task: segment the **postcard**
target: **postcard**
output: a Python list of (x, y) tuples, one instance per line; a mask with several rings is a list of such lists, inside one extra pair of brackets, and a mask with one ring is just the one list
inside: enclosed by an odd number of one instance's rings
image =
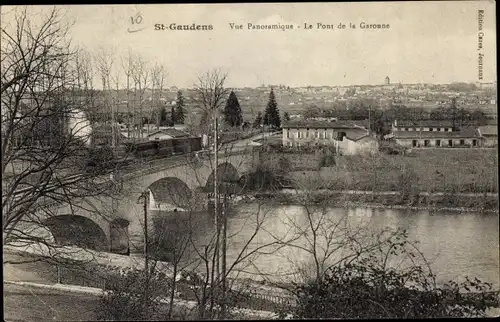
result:
[(4, 254), (4, 296), (6, 320), (120, 320), (325, 318), (330, 319), (469, 317), (499, 316), (499, 251), (496, 3), (482, 1), (427, 1), (373, 2), (77, 5), (1, 6), (2, 209)]

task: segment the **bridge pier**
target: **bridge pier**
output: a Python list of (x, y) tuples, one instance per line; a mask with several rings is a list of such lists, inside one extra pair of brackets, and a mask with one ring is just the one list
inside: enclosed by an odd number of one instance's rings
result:
[[(172, 201), (172, 196), (176, 196), (173, 201), (178, 204), (181, 200), (186, 207), (178, 208), (181, 221), (190, 218), (187, 214), (183, 216), (182, 210), (191, 210), (190, 215), (197, 230), (205, 230), (209, 228), (211, 217), (213, 222), (213, 202), (208, 202), (206, 192), (199, 193), (196, 189), (213, 181), (213, 166), (210, 160), (203, 160), (201, 165), (194, 167), (190, 163), (173, 162), (166, 159), (154, 161), (157, 165), (124, 174), (119, 191), (112, 192), (113, 196), (105, 195), (85, 198), (72, 205), (54, 205), (53, 213), (46, 217), (65, 217), (60, 220), (54, 220), (51, 224), (56, 234), (46, 228), (40, 228), (39, 233), (52, 242), (58, 239), (79, 244), (78, 240), (70, 240), (72, 236), (78, 239), (73, 231), (78, 232), (81, 237), (81, 244), (85, 244), (87, 239), (99, 240), (98, 247), (105, 251), (121, 254), (144, 255), (144, 218), (146, 218), (149, 236), (154, 236), (155, 228), (154, 218), (160, 213), (155, 211), (156, 208), (165, 212), (171, 211), (168, 207), (148, 207), (146, 217), (144, 215), (144, 202), (137, 200), (141, 194), (152, 187), (157, 181), (168, 178), (177, 178), (195, 193), (186, 200), (186, 189), (179, 189), (173, 185), (158, 185), (156, 202)], [(239, 175), (250, 167), (253, 159), (258, 158), (258, 153), (248, 154), (238, 154), (219, 158), (221, 170), (219, 174), (225, 173)], [(89, 241), (88, 245), (95, 247), (96, 241)], [(160, 193), (163, 187), (172, 188)], [(230, 165), (233, 169), (226, 168), (223, 164)], [(83, 221), (81, 217), (88, 219)]]

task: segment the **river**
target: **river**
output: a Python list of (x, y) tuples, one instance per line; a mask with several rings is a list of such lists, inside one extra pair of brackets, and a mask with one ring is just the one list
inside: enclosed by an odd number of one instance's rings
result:
[[(355, 236), (358, 241), (368, 243), (374, 241), (372, 234), (378, 234), (383, 228), (394, 229), (401, 228), (407, 230), (409, 239), (418, 242), (418, 248), (429, 262), (439, 284), (451, 280), (462, 280), (466, 276), (475, 277), (493, 284), (495, 288), (500, 287), (499, 250), (499, 217), (497, 213), (464, 213), (440, 211), (439, 212), (361, 208), (331, 208), (324, 211), (309, 210), (310, 217), (303, 206), (285, 205), (261, 205), (257, 203), (240, 203), (231, 211), (228, 221), (228, 265), (232, 264), (250, 239), (254, 236), (244, 255), (258, 248), (269, 253), (249, 256), (239, 267), (245, 266), (239, 277), (249, 277), (258, 278), (258, 275), (267, 274), (275, 280), (286, 281), (298, 278), (297, 271), (302, 270), (314, 261), (307, 251), (311, 249), (312, 236), (308, 218), (311, 217), (314, 227), (322, 219), (318, 228), (317, 249), (322, 253), (326, 248), (327, 240), (331, 240), (329, 250), (336, 247), (335, 241), (344, 241), (346, 234)], [(206, 245), (213, 234), (213, 225), (207, 216), (199, 216), (192, 223), (195, 232), (194, 237), (197, 245)], [(329, 257), (333, 261), (351, 252), (345, 247), (341, 247)], [(273, 245), (265, 246), (278, 240), (285, 241), (296, 246)], [(399, 259), (395, 259), (390, 262), (396, 266)], [(324, 238), (333, 232), (332, 238)], [(260, 225), (256, 234), (257, 221)]]

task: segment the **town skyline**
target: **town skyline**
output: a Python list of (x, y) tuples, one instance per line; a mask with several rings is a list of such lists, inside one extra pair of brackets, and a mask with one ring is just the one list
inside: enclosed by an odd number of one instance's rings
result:
[[(168, 72), (167, 85), (190, 89), (202, 73), (219, 67), (228, 73), (227, 87), (258, 87), (262, 84), (284, 84), (291, 87), (320, 86), (349, 86), (382, 85), (386, 76), (391, 77), (391, 83), (414, 84), (447, 84), (455, 82), (496, 82), (496, 63), (494, 2), (427, 2), (423, 3), (336, 3), (288, 4), (162, 5), (59, 6), (73, 24), (68, 35), (74, 44), (93, 54), (102, 49), (112, 51), (116, 57), (122, 57), (129, 51), (139, 54), (151, 64), (162, 63)], [(193, 23), (212, 26), (213, 30), (196, 31), (176, 30), (155, 30), (154, 25), (161, 23), (168, 26), (172, 23), (189, 25)], [(478, 79), (478, 10), (484, 10), (482, 48), (483, 81)], [(247, 23), (258, 25), (280, 24), (294, 26), (295, 30), (247, 30)], [(304, 25), (308, 24), (316, 28), (319, 23), (336, 27), (339, 23), (357, 25), (357, 29), (336, 30), (324, 29), (305, 30)], [(361, 30), (359, 26), (361, 22), (390, 25), (388, 29)], [(129, 33), (132, 18), (139, 16), (143, 30)], [(2, 13), (4, 24), (8, 24), (12, 7), (5, 7)], [(230, 23), (243, 25), (244, 30), (232, 30)], [(35, 5), (34, 10), (43, 10)], [(116, 68), (120, 60), (116, 59)]]

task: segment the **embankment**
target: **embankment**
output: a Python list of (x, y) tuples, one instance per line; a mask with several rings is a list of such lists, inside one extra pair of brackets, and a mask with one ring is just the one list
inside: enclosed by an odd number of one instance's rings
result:
[(352, 207), (386, 208), (393, 209), (407, 209), (437, 211), (442, 210), (464, 212), (498, 212), (498, 194), (491, 193), (485, 194), (461, 193), (452, 194), (436, 193), (421, 193), (413, 195), (403, 195), (396, 191), (385, 191), (381, 192), (363, 191), (355, 191), (351, 190), (339, 191), (318, 190), (312, 191), (301, 191), (289, 189), (284, 189), (279, 191), (257, 193), (250, 195), (254, 198), (271, 202), (291, 204), (300, 204), (305, 203), (322, 204), (326, 203), (331, 206)]

